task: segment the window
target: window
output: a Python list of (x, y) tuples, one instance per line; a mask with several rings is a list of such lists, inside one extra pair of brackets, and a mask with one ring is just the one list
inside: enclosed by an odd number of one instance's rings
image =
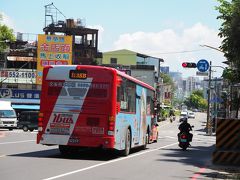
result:
[(131, 81), (126, 79), (127, 78), (122, 78), (122, 82), (120, 86), (119, 88), (118, 86), (117, 97), (117, 101), (120, 102), (120, 107), (121, 111), (128, 112), (136, 112), (136, 85), (135, 83)]
[(154, 114), (154, 101), (153, 100), (154, 96), (154, 92), (150, 90), (147, 90), (147, 114), (149, 115)]
[(117, 64), (117, 58), (110, 58), (110, 63), (113, 64)]
[(15, 111), (11, 110), (1, 110), (0, 113), (0, 117), (16, 117)]
[(75, 96), (84, 97), (87, 91), (87, 88), (68, 88), (68, 92), (70, 96)]

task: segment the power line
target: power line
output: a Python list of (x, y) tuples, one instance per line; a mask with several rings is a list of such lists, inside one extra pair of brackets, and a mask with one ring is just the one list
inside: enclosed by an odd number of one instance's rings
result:
[(189, 50), (179, 51), (173, 52), (175, 51), (171, 52), (166, 52), (160, 53), (162, 52), (158, 53), (154, 53), (157, 54), (177, 54), (188, 53), (200, 51), (208, 51), (211, 49), (197, 49), (195, 50)]

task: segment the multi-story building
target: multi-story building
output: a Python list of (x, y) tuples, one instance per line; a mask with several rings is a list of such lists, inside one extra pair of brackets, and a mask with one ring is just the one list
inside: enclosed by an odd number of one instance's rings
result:
[(114, 51), (106, 52), (103, 53), (102, 65), (109, 66), (117, 67), (126, 69), (130, 71), (132, 76), (142, 81), (147, 83), (156, 88), (158, 94), (158, 98), (160, 102), (161, 101), (160, 97), (163, 96), (159, 93), (162, 93), (159, 88), (160, 88), (160, 63), (163, 62), (163, 59), (154, 57), (144, 54), (132, 51), (125, 49), (121, 49), (123, 50), (118, 50)]
[(163, 62), (163, 59), (154, 57), (140, 53), (132, 51), (126, 49), (122, 49), (120, 50), (105, 52), (103, 53), (102, 64), (105, 65), (122, 65), (126, 66), (135, 65), (153, 65), (155, 69), (154, 69), (156, 73), (156, 77), (159, 77), (160, 67), (160, 63)]
[[(97, 58), (101, 57), (101, 53), (98, 52), (98, 30), (87, 28), (76, 22), (72, 19), (68, 19), (65, 21), (58, 21), (47, 25), (43, 30), (45, 34), (39, 35), (35, 35), (34, 41), (24, 38), (25, 34), (19, 33), (17, 35), (17, 40), (11, 44), (6, 56), (0, 60), (0, 96), (1, 100), (6, 100), (11, 101), (15, 109), (21, 108), (22, 109), (28, 109), (39, 108), (42, 70), (43, 66), (55, 64), (97, 64)], [(67, 43), (65, 39), (71, 39)]]
[(170, 70), (169, 66), (161, 66), (160, 68), (160, 72), (165, 74), (169, 74), (170, 73), (169, 69)]
[(174, 97), (178, 99), (183, 99), (184, 97), (183, 88), (183, 84), (182, 73), (178, 72), (169, 72), (169, 74), (173, 81), (175, 86), (176, 91), (174, 93)]

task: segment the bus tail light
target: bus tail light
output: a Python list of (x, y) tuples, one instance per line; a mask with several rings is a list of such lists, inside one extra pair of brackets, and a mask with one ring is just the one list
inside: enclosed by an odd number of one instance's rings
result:
[(108, 135), (114, 135), (115, 125), (115, 116), (109, 116), (108, 123)]
[(80, 70), (81, 68), (80, 64), (79, 66), (78, 64), (76, 67), (76, 70)]
[(39, 113), (38, 118), (38, 130), (40, 133), (43, 129), (43, 117), (44, 119), (43, 113)]

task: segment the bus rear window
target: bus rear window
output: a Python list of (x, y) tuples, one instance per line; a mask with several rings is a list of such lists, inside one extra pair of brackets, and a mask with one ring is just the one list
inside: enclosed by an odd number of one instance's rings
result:
[(60, 82), (56, 83), (52, 82), (49, 83), (48, 92), (48, 96), (53, 96), (68, 97), (66, 96), (75, 97), (84, 97), (86, 96), (88, 98), (107, 98), (108, 96), (109, 89), (110, 87), (108, 83), (96, 83), (78, 82), (74, 82), (69, 81), (65, 82)]
[(87, 91), (87, 88), (68, 88), (68, 92), (70, 96), (77, 96), (84, 97)]

